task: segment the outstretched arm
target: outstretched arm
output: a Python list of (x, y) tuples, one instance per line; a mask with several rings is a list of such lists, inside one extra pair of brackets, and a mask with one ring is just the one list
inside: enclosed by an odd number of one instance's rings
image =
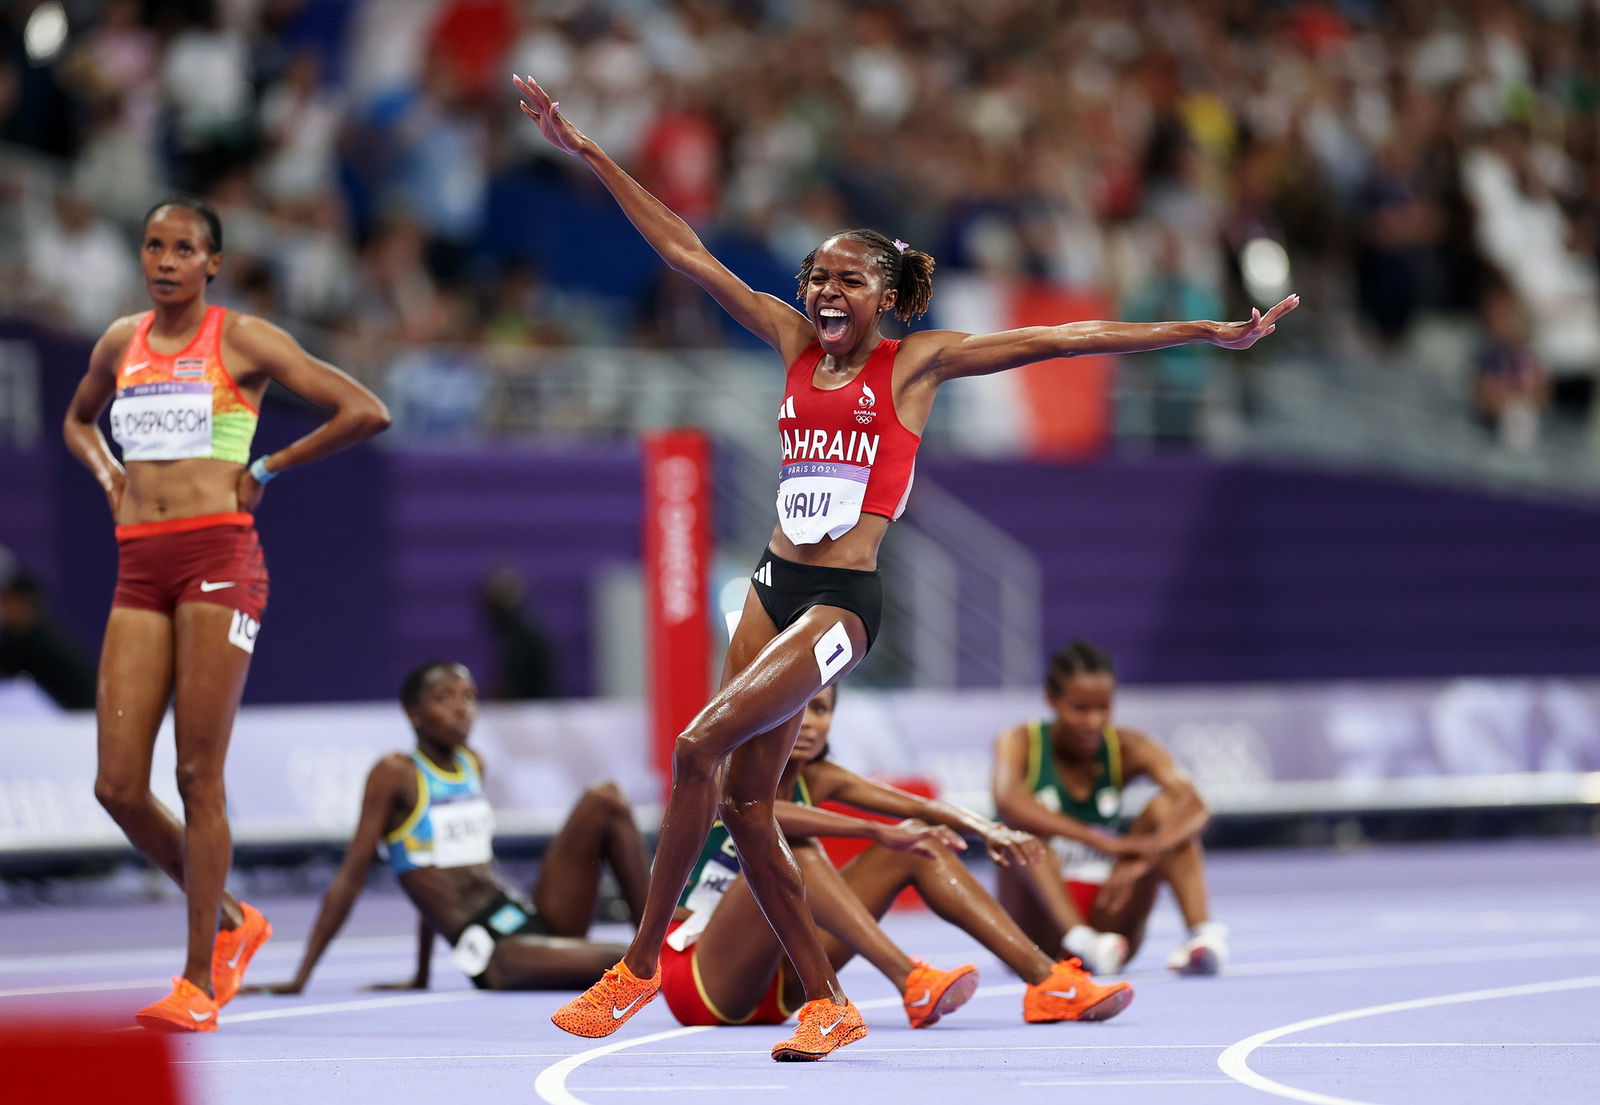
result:
[(414, 777), (397, 764), (394, 757), (388, 757), (374, 767), (368, 778), (357, 828), (339, 870), (324, 896), (299, 966), (292, 980), (286, 983), (246, 988), (245, 993), (298, 994), (302, 992), (323, 953), (342, 927), (362, 889), (379, 841), (388, 812), (405, 785), (415, 786)]
[(554, 102), (532, 77), (514, 77), (513, 82), (523, 97), (519, 106), (554, 147), (585, 162), (609, 191), (630, 221), (668, 266), (695, 281), (742, 326), (774, 349), (789, 363), (812, 339), (813, 329), (802, 313), (775, 297), (754, 291), (709, 252), (693, 229), (615, 163), (597, 144), (581, 133), (561, 114), (558, 102)]
[(1003, 866), (1034, 863), (1044, 857), (1044, 847), (1034, 836), (1007, 827), (964, 807), (936, 799), (928, 799), (897, 788), (869, 780), (835, 763), (824, 761), (807, 766), (806, 778), (817, 801), (832, 799), (862, 809), (904, 818), (914, 818), (983, 839), (991, 859)]
[(1188, 344), (1205, 343), (1228, 349), (1246, 349), (1273, 332), (1279, 319), (1299, 305), (1299, 297), (1291, 294), (1264, 314), (1254, 308), (1248, 321), (1229, 323), (1206, 321), (1135, 323), (1108, 321), (1084, 321), (1052, 326), (1036, 326), (985, 334), (968, 334), (951, 331), (925, 331), (908, 337), (905, 348), (918, 359), (917, 375), (939, 382), (955, 378), (986, 375), (1053, 358), (1143, 352)]

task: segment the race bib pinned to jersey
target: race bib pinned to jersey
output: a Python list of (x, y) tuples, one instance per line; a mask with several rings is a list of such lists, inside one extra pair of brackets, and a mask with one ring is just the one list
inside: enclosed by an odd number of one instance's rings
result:
[(430, 807), (429, 812), (433, 833), (433, 867), (448, 868), (485, 864), (492, 861), (493, 818), (492, 809), (485, 798), (475, 797), (453, 802), (435, 801)]
[(203, 381), (167, 381), (121, 388), (111, 408), (110, 421), (112, 434), (122, 451), (124, 461), (152, 461), (186, 459), (211, 455), (213, 438), (213, 401), (211, 384)]
[(835, 462), (797, 461), (782, 465), (776, 504), (781, 527), (789, 540), (798, 545), (817, 543), (825, 537), (838, 538), (851, 529), (859, 519), (871, 470), (865, 467)]

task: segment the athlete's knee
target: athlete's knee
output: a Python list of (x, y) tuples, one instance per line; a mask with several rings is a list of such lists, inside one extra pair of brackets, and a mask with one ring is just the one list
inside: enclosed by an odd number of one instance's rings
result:
[(735, 837), (747, 838), (752, 834), (767, 832), (776, 833), (776, 824), (773, 801), (770, 797), (753, 799), (724, 794), (718, 804), (719, 817)]
[(1151, 799), (1129, 828), (1129, 833), (1142, 835), (1155, 832), (1168, 820), (1173, 808), (1173, 801), (1165, 793), (1157, 793)]
[(710, 779), (723, 750), (717, 747), (704, 731), (689, 729), (680, 734), (674, 743), (673, 756), (673, 768), (674, 778), (685, 778), (699, 781)]
[(150, 798), (149, 788), (144, 782), (136, 780), (123, 780), (99, 774), (94, 785), (94, 794), (99, 803), (113, 819), (120, 822), (128, 816), (136, 813), (147, 804)]
[(192, 760), (180, 759), (176, 768), (176, 783), (178, 792), (187, 810), (223, 806), (225, 790), (223, 777), (219, 765), (207, 758), (202, 760)]
[(608, 779), (595, 783), (586, 788), (581, 797), (580, 802), (610, 817), (632, 817), (632, 804), (618, 785)]

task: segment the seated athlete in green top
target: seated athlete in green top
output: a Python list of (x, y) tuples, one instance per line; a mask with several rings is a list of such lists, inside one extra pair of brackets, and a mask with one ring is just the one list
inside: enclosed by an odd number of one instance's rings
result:
[[(1080, 640), (1053, 656), (1045, 689), (1055, 717), (1010, 728), (997, 739), (993, 795), (1001, 820), (1051, 843), (1052, 858), (1026, 869), (1001, 869), (1000, 899), (1025, 931), (1042, 946), (1063, 948), (1097, 973), (1116, 974), (1138, 949), (1161, 882), (1171, 886), (1189, 934), (1168, 957), (1167, 967), (1186, 975), (1211, 975), (1220, 971), (1228, 956), (1225, 927), (1210, 919), (1200, 836), (1211, 814), (1195, 788), (1158, 741), (1140, 732), (1111, 726), (1115, 678), (1108, 655)], [(1123, 785), (1143, 775), (1161, 788), (1149, 805), (1120, 833)]]

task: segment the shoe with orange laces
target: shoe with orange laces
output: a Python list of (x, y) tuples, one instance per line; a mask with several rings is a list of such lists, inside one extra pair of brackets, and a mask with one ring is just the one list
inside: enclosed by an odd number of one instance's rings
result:
[(218, 1028), (219, 1004), (186, 978), (173, 977), (174, 989), (169, 995), (139, 1011), (136, 1015), (136, 1021), (145, 1028), (169, 1032), (211, 1032)]
[(1024, 1020), (1029, 1023), (1046, 1023), (1062, 1021), (1101, 1021), (1116, 1016), (1134, 999), (1130, 983), (1120, 981), (1107, 987), (1096, 983), (1082, 967), (1079, 959), (1072, 958), (1057, 962), (1047, 977), (1039, 983), (1028, 986), (1024, 995)]
[(212, 960), (212, 983), (218, 1006), (226, 1005), (236, 995), (242, 984), (245, 971), (252, 957), (272, 934), (272, 926), (260, 912), (248, 904), (240, 902), (243, 918), (235, 929), (219, 931), (215, 941)]
[(817, 1061), (840, 1048), (868, 1035), (867, 1026), (854, 1004), (848, 1001), (842, 1007), (825, 998), (806, 1002), (798, 1012), (798, 1027), (792, 1037), (772, 1047), (772, 1056), (775, 1061)]
[(610, 1035), (656, 996), (662, 983), (659, 962), (653, 976), (648, 979), (638, 978), (620, 961), (585, 992), (561, 1007), (552, 1015), (551, 1020), (558, 1028), (575, 1035), (596, 1038)]
[(968, 964), (949, 971), (938, 971), (921, 958), (911, 957), (914, 967), (907, 979), (903, 996), (903, 1005), (911, 1027), (915, 1029), (925, 1028), (934, 1024), (944, 1015), (957, 1009), (969, 1000), (978, 987), (979, 977), (976, 967)]

